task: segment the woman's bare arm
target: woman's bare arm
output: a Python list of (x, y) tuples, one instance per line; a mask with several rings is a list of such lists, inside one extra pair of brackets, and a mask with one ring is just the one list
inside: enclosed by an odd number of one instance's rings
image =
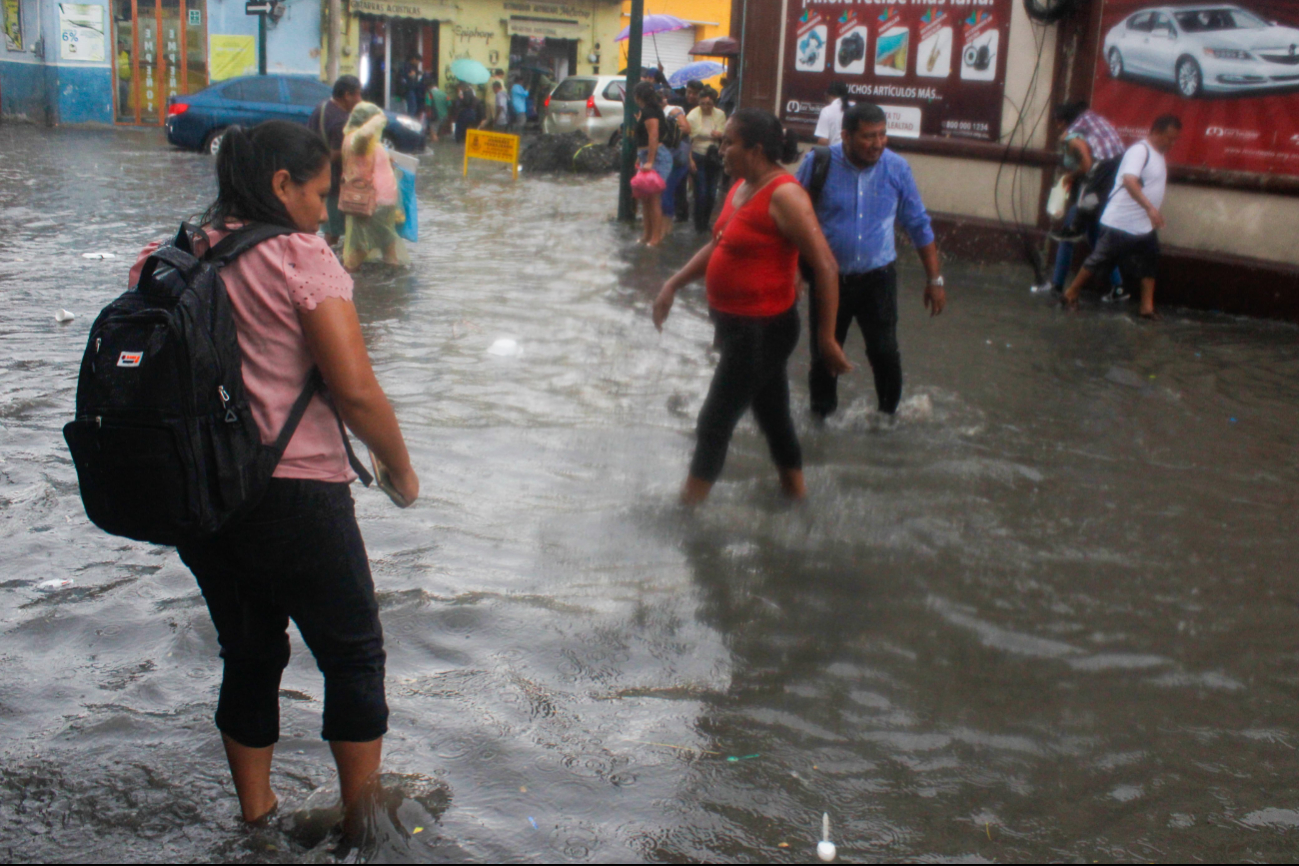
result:
[(813, 267), (819, 319), (817, 323), (818, 346), (827, 369), (836, 375), (851, 371), (852, 367), (835, 338), (835, 326), (838, 309), (839, 274), (837, 264), (821, 229), (809, 196), (798, 184), (786, 183), (773, 193), (769, 212), (781, 233), (796, 245), (800, 253)]
[(396, 488), (409, 501), (415, 501), (419, 492), (419, 481), (411, 466), (409, 455), (395, 414), (374, 373), (364, 342), (353, 302), (337, 298), (330, 298), (320, 302), (314, 310), (300, 310), (299, 314), (309, 350), (324, 379), (334, 403), (346, 424), (390, 471)]
[(645, 121), (645, 125), (647, 133), (648, 148), (647, 159), (647, 165), (652, 168), (654, 166), (657, 149), (659, 145), (659, 122), (657, 118), (652, 118)]
[(653, 305), (653, 318), (655, 326), (661, 331), (664, 323), (668, 317), (678, 290), (688, 284), (705, 276), (710, 258), (716, 246), (716, 241), (711, 241), (694, 255), (686, 265), (666, 281)]

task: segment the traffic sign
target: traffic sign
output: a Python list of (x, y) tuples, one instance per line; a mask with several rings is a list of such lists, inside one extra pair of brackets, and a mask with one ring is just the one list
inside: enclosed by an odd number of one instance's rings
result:
[(245, 4), (245, 11), (246, 15), (266, 15), (270, 13), (274, 5), (273, 0), (249, 0)]

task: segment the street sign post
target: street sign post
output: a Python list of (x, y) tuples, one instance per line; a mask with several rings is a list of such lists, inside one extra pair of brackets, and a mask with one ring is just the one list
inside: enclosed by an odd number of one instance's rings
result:
[(245, 4), (245, 15), (258, 15), (258, 59), (259, 75), (267, 75), (267, 27), (266, 20), (276, 5), (276, 0), (248, 0)]
[(624, 100), (624, 118), (618, 213), (620, 221), (635, 222), (636, 207), (631, 192), (630, 181), (636, 170), (637, 149), (634, 138), (637, 106), (633, 97), (634, 88), (639, 83), (641, 74), (644, 14), (644, 0), (632, 0), (630, 14), (626, 88)]

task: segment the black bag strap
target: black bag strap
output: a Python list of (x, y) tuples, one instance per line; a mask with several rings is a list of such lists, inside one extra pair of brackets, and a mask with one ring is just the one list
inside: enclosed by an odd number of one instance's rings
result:
[(813, 163), (812, 170), (807, 191), (813, 204), (814, 210), (819, 204), (819, 200), (827, 181), (831, 164), (831, 149), (827, 146), (818, 146), (813, 148)]
[(287, 448), (308, 407), (315, 396), (319, 394), (326, 400), (337, 421), (350, 466), (364, 486), (369, 487), (373, 482), (372, 476), (355, 454), (341, 417), (329, 396), (321, 373), (318, 368), (313, 368), (306, 385), (294, 403), (281, 431), (272, 447), (275, 451), (277, 463)]
[[(1123, 187), (1122, 177), (1117, 173), (1121, 167), (1121, 161), (1119, 167), (1116, 169), (1114, 185), (1107, 201), (1111, 201)], [(1147, 166), (1148, 168), (1152, 152), (1147, 142), (1141, 142), (1142, 146), (1146, 148), (1146, 157), (1141, 170), (1142, 174)], [(1139, 174), (1138, 177), (1139, 184), (1144, 188), (1144, 183)]]
[(209, 250), (203, 258), (218, 268), (227, 266), (242, 254), (263, 242), (277, 236), (295, 233), (298, 230), (282, 226), (267, 224), (252, 224), (232, 231), (224, 238)]

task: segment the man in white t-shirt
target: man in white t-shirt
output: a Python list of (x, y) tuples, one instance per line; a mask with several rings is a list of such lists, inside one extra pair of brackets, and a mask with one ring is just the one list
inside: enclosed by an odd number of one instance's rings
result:
[(827, 91), (828, 103), (820, 112), (814, 135), (819, 146), (830, 146), (840, 143), (843, 119), (848, 106), (848, 87), (841, 79), (831, 83)]
[(1064, 305), (1075, 308), (1081, 288), (1088, 284), (1095, 273), (1107, 273), (1117, 264), (1126, 263), (1130, 269), (1129, 274), (1141, 282), (1140, 315), (1145, 318), (1157, 318), (1154, 306), (1155, 279), (1159, 254), (1158, 230), (1167, 225), (1160, 211), (1167, 187), (1167, 168), (1165, 156), (1180, 137), (1182, 122), (1174, 115), (1163, 115), (1155, 121), (1147, 138), (1127, 149), (1118, 171), (1114, 189), (1100, 219), (1101, 233), (1095, 248), (1064, 295)]

